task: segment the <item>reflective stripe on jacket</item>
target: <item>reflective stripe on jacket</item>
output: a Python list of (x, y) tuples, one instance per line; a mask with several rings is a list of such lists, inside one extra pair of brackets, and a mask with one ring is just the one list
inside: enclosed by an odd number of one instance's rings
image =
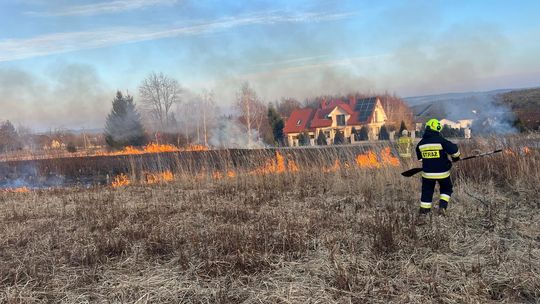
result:
[(422, 177), (430, 179), (442, 179), (450, 176), (450, 169), (452, 165), (448, 157), (449, 156), (455, 159), (459, 158), (460, 154), (458, 146), (442, 137), (439, 132), (437, 132), (427, 129), (424, 134), (422, 139), (416, 147), (417, 158), (422, 161), (423, 172)]

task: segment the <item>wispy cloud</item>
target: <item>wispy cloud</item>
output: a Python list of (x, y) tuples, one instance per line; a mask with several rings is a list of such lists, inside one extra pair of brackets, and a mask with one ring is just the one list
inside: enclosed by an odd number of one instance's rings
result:
[(167, 5), (172, 5), (178, 2), (178, 0), (117, 0), (113, 1), (108, 1), (90, 4), (62, 7), (55, 10), (45, 11), (35, 11), (25, 12), (29, 15), (53, 17), (62, 16), (72, 16), (91, 15), (115, 13), (145, 8), (150, 6)]
[(0, 40), (0, 62), (68, 52), (79, 50), (98, 48), (128, 43), (167, 38), (172, 37), (204, 34), (242, 26), (268, 24), (316, 22), (344, 19), (356, 13), (317, 13), (287, 14), (272, 12), (270, 13), (261, 13), (231, 17), (184, 26), (163, 26), (151, 28), (123, 27), (106, 28), (90, 31), (60, 33), (48, 34), (26, 39), (12, 39)]
[[(376, 55), (350, 57), (341, 59), (316, 62), (314, 63), (302, 64), (302, 62), (311, 61), (317, 58), (323, 58), (327, 56), (320, 56), (300, 58), (283, 61), (278, 61), (274, 66), (280, 64), (287, 63), (291, 65), (268, 70), (261, 71), (243, 74), (237, 77), (243, 79), (256, 79), (273, 78), (282, 75), (301, 73), (310, 71), (330, 68), (347, 67), (349, 68), (382, 60), (387, 60), (393, 56), (390, 54), (378, 54)], [(271, 63), (267, 63), (268, 65), (272, 65)]]
[(326, 58), (327, 58), (331, 55), (321, 55), (317, 56), (301, 57), (296, 58), (292, 58), (283, 60), (266, 62), (256, 64), (252, 65), (255, 67), (266, 66), (277, 66), (290, 65), (290, 64), (306, 62), (315, 61)]

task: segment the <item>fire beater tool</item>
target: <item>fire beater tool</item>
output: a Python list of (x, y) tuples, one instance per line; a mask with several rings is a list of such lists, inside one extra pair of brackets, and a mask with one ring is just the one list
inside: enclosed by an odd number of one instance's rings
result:
[[(490, 152), (487, 152), (475, 155), (466, 157), (459, 160), (462, 161), (467, 160), (479, 157), (482, 157), (490, 155), (504, 151), (501, 149), (493, 151)], [(413, 168), (403, 172), (400, 174), (406, 177), (410, 177), (422, 171), (422, 170), (421, 166), (420, 168)]]

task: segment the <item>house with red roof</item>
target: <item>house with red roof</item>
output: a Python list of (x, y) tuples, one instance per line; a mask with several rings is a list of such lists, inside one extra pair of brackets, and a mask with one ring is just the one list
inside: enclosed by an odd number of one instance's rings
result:
[(351, 98), (345, 101), (338, 99), (328, 101), (324, 99), (317, 109), (307, 108), (294, 110), (285, 123), (284, 131), (289, 146), (298, 146), (301, 134), (309, 136), (310, 141), (310, 145), (315, 145), (316, 140), (320, 132), (324, 132), (328, 144), (334, 143), (334, 139), (337, 133), (342, 133), (346, 141), (350, 142), (354, 142), (354, 137), (352, 134), (353, 127), (357, 130), (364, 126), (368, 128), (369, 139), (377, 139), (381, 127), (385, 124), (387, 117), (379, 97), (371, 97), (369, 98)]

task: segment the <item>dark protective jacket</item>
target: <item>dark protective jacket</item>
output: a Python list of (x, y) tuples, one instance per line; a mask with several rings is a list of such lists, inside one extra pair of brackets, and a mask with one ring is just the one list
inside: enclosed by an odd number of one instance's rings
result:
[(439, 132), (433, 131), (427, 128), (422, 139), (416, 147), (417, 158), (422, 161), (423, 165), (422, 164), (423, 169), (422, 176), (429, 179), (442, 179), (450, 176), (450, 169), (452, 165), (448, 157), (449, 156), (455, 161), (459, 160), (460, 153), (457, 145), (447, 140), (441, 136)]

